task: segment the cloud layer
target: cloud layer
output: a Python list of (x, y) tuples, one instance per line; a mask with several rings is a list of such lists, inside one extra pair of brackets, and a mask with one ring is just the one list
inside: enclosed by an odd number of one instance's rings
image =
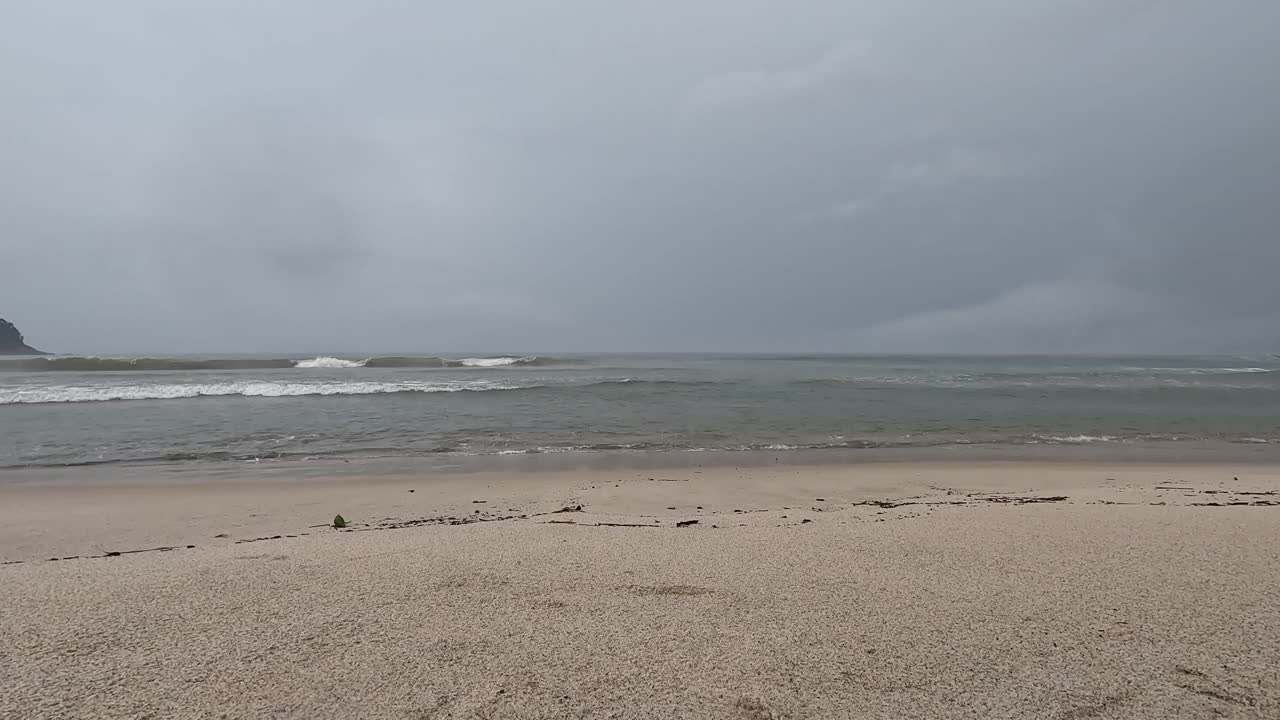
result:
[(534, 8), (495, 2), (218, 2), (185, 4), (130, 0), (119, 3), (27, 3), (0, 26), (0, 261), (0, 308), (38, 347), (79, 352), (578, 350), (633, 351), (1255, 352), (1279, 350), (1280, 262), (1280, 95), (1272, 87), (1280, 4), (1242, 0), (1227, 7), (1185, 0), (983, 0), (943, 7), (922, 1), (634, 3), (634, 7), (570, 0)]

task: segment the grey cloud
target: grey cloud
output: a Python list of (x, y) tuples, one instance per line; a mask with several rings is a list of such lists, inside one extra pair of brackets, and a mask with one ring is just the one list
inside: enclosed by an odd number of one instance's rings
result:
[(841, 45), (829, 48), (812, 61), (794, 66), (771, 70), (739, 71), (701, 81), (692, 90), (686, 99), (686, 112), (696, 114), (730, 111), (761, 103), (780, 102), (820, 90), (833, 81), (856, 70), (867, 59), (867, 55), (848, 46)]
[(1082, 343), (1124, 341), (1134, 325), (1141, 326), (1159, 313), (1160, 308), (1149, 295), (1086, 278), (1074, 278), (1014, 288), (994, 297), (967, 306), (922, 312), (903, 319), (864, 330), (858, 340), (867, 344), (896, 346), (906, 350), (925, 351), (940, 345), (958, 352), (1017, 352), (1025, 342), (1048, 352), (1072, 352)]
[(850, 200), (841, 201), (819, 210), (802, 213), (797, 219), (802, 223), (852, 220), (865, 213), (872, 211), (899, 194), (929, 190), (943, 190), (956, 183), (969, 182), (988, 182), (1014, 179), (1030, 174), (1030, 168), (984, 150), (957, 146), (936, 158), (921, 161), (900, 163), (889, 168), (868, 193)]
[(456, 350), (1275, 351), (1280, 211), (1272, 199), (1280, 172), (1280, 96), (1271, 88), (1280, 6), (1258, 0), (1222, 5), (1176, 1), (992, 0), (943, 6), (920, 1), (651, 3), (616, 6), (577, 0), (537, 8), (498, 3), (168, 3), (28, 4), (0, 28), (0, 156), (0, 315), (16, 321), (36, 346), (87, 352)]

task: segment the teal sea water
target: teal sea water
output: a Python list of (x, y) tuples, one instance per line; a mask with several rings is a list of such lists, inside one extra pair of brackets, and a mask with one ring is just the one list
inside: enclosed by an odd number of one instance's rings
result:
[(328, 357), (20, 358), (0, 360), (0, 466), (7, 468), (115, 463), (284, 462), (300, 459), (652, 450), (723, 450), (896, 447), (995, 444), (1171, 443), (1209, 440), (1249, 444), (1280, 443), (1280, 357), (1055, 357), (596, 355), (523, 356), (519, 355), (431, 356)]

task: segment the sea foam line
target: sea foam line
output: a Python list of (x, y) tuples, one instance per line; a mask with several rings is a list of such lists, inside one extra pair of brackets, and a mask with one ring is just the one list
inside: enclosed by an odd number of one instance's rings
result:
[(213, 396), (281, 397), (388, 394), (395, 393), (479, 392), (523, 389), (527, 386), (481, 381), (431, 382), (345, 382), (323, 383), (270, 382), (258, 381), (202, 384), (159, 384), (111, 386), (64, 386), (0, 389), (0, 405), (90, 402), (125, 400), (169, 400)]
[[(463, 358), (456, 360), (439, 360), (440, 364), (446, 367), (450, 366), (480, 368), (489, 368), (528, 364), (533, 364), (539, 359), (535, 356), (503, 356), (499, 357), (483, 357)], [(382, 358), (368, 358), (361, 360), (350, 360), (329, 356), (320, 356), (315, 358), (297, 361), (293, 367), (300, 369), (343, 369), (364, 367), (372, 361), (379, 365)]]

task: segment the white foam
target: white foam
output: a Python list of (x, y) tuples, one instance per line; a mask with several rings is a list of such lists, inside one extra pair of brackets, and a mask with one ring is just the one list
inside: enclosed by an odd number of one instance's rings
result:
[(465, 367), (499, 367), (531, 362), (535, 358), (529, 357), (497, 357), (495, 358), (464, 358), (459, 360), (460, 364)]
[(1158, 372), (1176, 374), (1205, 375), (1220, 374), (1238, 374), (1271, 373), (1275, 369), (1259, 367), (1190, 367), (1186, 368), (1166, 367), (1157, 367), (1151, 368), (1133, 367), (1131, 368), (1123, 368), (1123, 370), (1133, 372)]
[(1078, 435), (1074, 436), (1051, 436), (1044, 439), (1054, 442), (1077, 444), (1081, 444), (1097, 442), (1112, 442), (1116, 440), (1113, 437), (1104, 435), (1100, 436)]
[(144, 384), (134, 385), (18, 387), (0, 388), (0, 405), (16, 404), (65, 403), (123, 400), (161, 400), (216, 396), (281, 397), (382, 394), (408, 392), (426, 393), (470, 391), (475, 392), (519, 389), (523, 386), (485, 381), (454, 381), (420, 382), (235, 382), (200, 384)]
[(321, 356), (308, 360), (300, 360), (295, 363), (295, 368), (308, 369), (323, 369), (354, 368), (363, 367), (368, 360), (355, 361), (326, 356)]

